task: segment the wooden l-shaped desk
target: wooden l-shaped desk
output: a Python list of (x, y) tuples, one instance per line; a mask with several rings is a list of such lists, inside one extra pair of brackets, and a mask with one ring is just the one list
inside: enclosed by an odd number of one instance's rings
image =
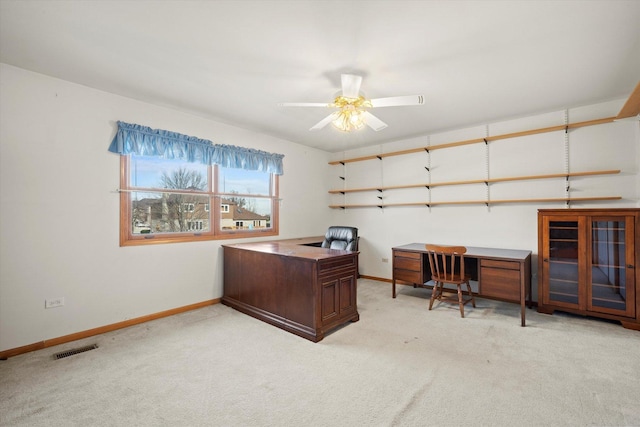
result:
[[(315, 342), (322, 340), (326, 333), (345, 323), (358, 321), (357, 298), (358, 252), (326, 249), (318, 247), (323, 236), (314, 237), (275, 241), (224, 245), (224, 288), (223, 303), (252, 316)], [(468, 247), (465, 256), (465, 269), (477, 283), (477, 292), (479, 296), (521, 303), (521, 325), (525, 326), (525, 303), (531, 292), (531, 251)], [(397, 281), (424, 287), (431, 277), (424, 244), (414, 243), (393, 248), (393, 283), (392, 294), (395, 299)]]
[[(526, 302), (531, 300), (531, 251), (477, 247), (468, 247), (465, 256), (465, 272), (470, 273), (472, 281), (477, 281), (477, 296), (519, 303), (521, 306), (521, 326), (525, 326), (525, 308)], [(412, 243), (393, 248), (393, 266), (392, 297), (396, 298), (396, 281), (400, 281), (420, 287), (428, 287), (424, 284), (432, 279), (424, 243)]]

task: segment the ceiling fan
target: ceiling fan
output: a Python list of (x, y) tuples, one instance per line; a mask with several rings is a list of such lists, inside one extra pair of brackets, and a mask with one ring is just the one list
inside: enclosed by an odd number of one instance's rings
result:
[(362, 77), (357, 75), (349, 74), (341, 74), (341, 81), (342, 90), (332, 103), (281, 103), (277, 106), (294, 107), (326, 107), (338, 109), (313, 126), (310, 130), (320, 130), (330, 123), (339, 130), (349, 132), (362, 128), (365, 124), (375, 131), (379, 131), (387, 127), (387, 124), (366, 110), (371, 108), (420, 105), (424, 105), (424, 97), (420, 95), (401, 96), (370, 99), (366, 99), (360, 92)]

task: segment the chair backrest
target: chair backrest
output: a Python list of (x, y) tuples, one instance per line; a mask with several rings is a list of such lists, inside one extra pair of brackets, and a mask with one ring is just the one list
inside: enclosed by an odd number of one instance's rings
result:
[(346, 250), (351, 251), (358, 251), (358, 229), (354, 227), (340, 226), (330, 226), (326, 232), (324, 241), (322, 243), (321, 247), (325, 248)]
[(425, 247), (427, 251), (433, 281), (454, 282), (464, 280), (465, 276), (464, 265), (464, 255), (467, 251), (465, 246), (445, 246), (426, 244)]

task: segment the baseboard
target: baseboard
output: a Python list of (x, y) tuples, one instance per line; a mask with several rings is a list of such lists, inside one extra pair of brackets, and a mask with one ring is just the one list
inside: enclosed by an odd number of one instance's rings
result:
[(360, 274), (359, 277), (360, 278), (373, 280), (385, 282), (392, 283), (392, 280), (390, 279), (383, 278), (372, 276), (364, 275)]
[(93, 336), (158, 319), (220, 303), (221, 298), (209, 300), (152, 314), (96, 328), (42, 341), (24, 346), (6, 350), (0, 352), (0, 360), (6, 360), (7, 358), (26, 353)]

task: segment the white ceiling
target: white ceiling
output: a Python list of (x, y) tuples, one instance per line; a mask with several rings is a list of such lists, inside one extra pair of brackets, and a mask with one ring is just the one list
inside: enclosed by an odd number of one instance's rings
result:
[[(629, 96), (640, 79), (640, 1), (406, 1), (304, 0), (208, 1), (0, 0), (0, 62), (147, 102), (170, 107), (332, 152), (522, 116), (568, 108)], [(360, 73), (364, 78), (361, 90), (369, 98), (406, 95), (424, 95), (426, 105), (373, 109), (373, 113), (390, 126), (376, 133), (367, 128), (348, 135), (329, 126), (315, 133), (307, 130), (330, 112), (319, 108), (277, 107), (278, 102), (331, 102), (340, 88), (340, 73)]]

